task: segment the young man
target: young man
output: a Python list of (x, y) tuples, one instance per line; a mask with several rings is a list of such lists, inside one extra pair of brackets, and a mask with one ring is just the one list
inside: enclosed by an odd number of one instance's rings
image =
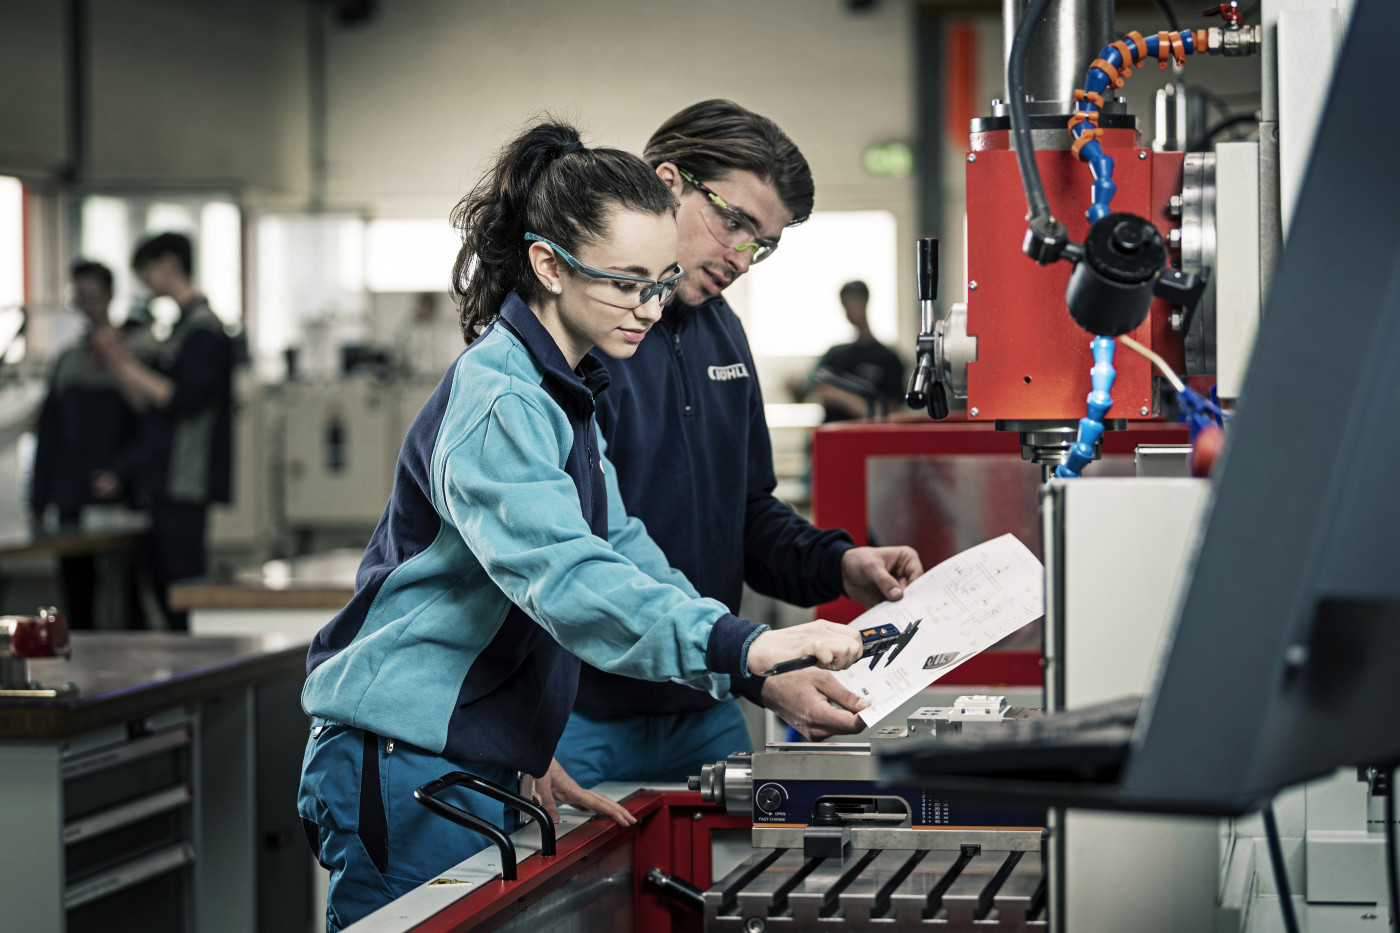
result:
[(870, 328), (868, 317), (869, 288), (863, 281), (855, 280), (841, 286), (839, 297), (848, 321), (856, 331), (856, 341), (832, 347), (820, 358), (809, 381), (789, 386), (798, 401), (814, 399), (824, 406), (826, 422), (865, 417), (868, 402), (882, 401), (888, 411), (901, 402), (904, 391), (903, 364), (896, 353), (878, 341)]
[[(49, 506), (55, 507), (60, 531), (80, 529), (83, 512), (95, 506), (110, 506), (125, 500), (136, 448), (137, 417), (93, 349), (98, 334), (112, 331), (109, 318), (114, 282), (111, 271), (101, 263), (77, 261), (71, 269), (72, 302), (86, 319), (87, 331), (82, 340), (59, 355), (51, 371), (48, 392), (40, 413), (29, 503), (36, 529), (44, 529)], [(60, 558), (66, 613), (70, 626), (80, 630), (94, 627), (97, 567), (93, 554), (81, 554)]]
[[(751, 351), (738, 318), (721, 295), (722, 290), (775, 249), (784, 229), (809, 217), (814, 189), (807, 163), (791, 140), (773, 122), (729, 101), (709, 100), (689, 107), (669, 119), (651, 138), (643, 155), (679, 199), (680, 265), (688, 272), (671, 304), (631, 360), (606, 360), (611, 386), (599, 399), (598, 416), (628, 512), (640, 518), (673, 567), (683, 571), (699, 592), (737, 610), (745, 581), (758, 592), (800, 605), (815, 605), (844, 593), (867, 604), (902, 597), (902, 588), (922, 572), (916, 553), (909, 547), (855, 548), (845, 531), (817, 529), (771, 495), (775, 483), (770, 442)], [(605, 780), (681, 780), (733, 752), (752, 747), (742, 714), (735, 702), (721, 703), (683, 685), (646, 683), (606, 674), (584, 665), (573, 716), (556, 753), (556, 765), (536, 789), (547, 808), (556, 800), (612, 811), (578, 788)], [(859, 700), (828, 673), (808, 670), (766, 679), (755, 698), (812, 738), (860, 731)]]
[(133, 484), (151, 519), (149, 561), (156, 590), (171, 629), (184, 630), (188, 627), (187, 613), (172, 613), (167, 600), (170, 582), (205, 574), (205, 533), (209, 503), (229, 501), (231, 489), (232, 345), (220, 321), (194, 285), (192, 248), (188, 237), (168, 232), (147, 240), (137, 250), (131, 264), (153, 297), (170, 297), (180, 305), (180, 315), (169, 337), (157, 346), (150, 366), (132, 354), (127, 343), (112, 331), (99, 334), (94, 344), (122, 393), (143, 418), (143, 465)]

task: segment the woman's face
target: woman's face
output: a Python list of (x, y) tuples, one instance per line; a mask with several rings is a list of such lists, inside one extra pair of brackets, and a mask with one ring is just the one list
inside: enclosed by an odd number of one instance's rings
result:
[[(645, 288), (641, 283), (590, 277), (559, 259), (552, 280), (559, 288), (552, 308), (541, 312), (542, 321), (555, 338), (570, 365), (576, 367), (584, 355), (594, 347), (614, 358), (630, 358), (652, 325), (661, 317), (662, 307), (657, 296), (638, 305), (639, 292)], [(677, 274), (678, 233), (673, 216), (614, 210), (610, 215), (603, 234), (597, 241), (581, 246), (574, 255), (579, 262), (597, 270), (657, 280)]]

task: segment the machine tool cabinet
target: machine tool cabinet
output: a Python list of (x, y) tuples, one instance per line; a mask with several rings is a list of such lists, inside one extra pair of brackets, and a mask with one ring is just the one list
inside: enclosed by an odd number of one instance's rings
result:
[(32, 666), (38, 682), (55, 684), (69, 677), (80, 686), (76, 696), (47, 702), (0, 701), (0, 905), (0, 929), (62, 933), (191, 931), (306, 930), (311, 920), (311, 867), (291, 803), (306, 732), (297, 704), (304, 647), (256, 639), (200, 639), (164, 633), (78, 634), (71, 665), (55, 660)]

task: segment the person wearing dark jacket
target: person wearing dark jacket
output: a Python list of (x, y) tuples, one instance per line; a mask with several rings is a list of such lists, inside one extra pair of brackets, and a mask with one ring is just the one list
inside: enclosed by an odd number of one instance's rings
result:
[[(81, 529), (83, 512), (94, 506), (112, 506), (125, 501), (137, 458), (137, 416), (96, 354), (93, 343), (98, 334), (112, 330), (109, 318), (113, 279), (111, 271), (99, 262), (81, 261), (74, 263), (71, 273), (73, 302), (87, 320), (87, 330), (80, 342), (61, 353), (51, 369), (48, 390), (40, 412), (30, 490), (30, 507), (36, 531), (45, 529), (50, 508), (56, 512), (57, 526), (61, 532)], [(93, 554), (77, 554), (60, 558), (60, 571), (69, 626), (79, 629), (94, 627), (97, 569)]]
[[(402, 444), (389, 503), (364, 555), (352, 601), (312, 640), (302, 700), (312, 719), (297, 807), (322, 863), (331, 870), (326, 927), (339, 930), (489, 845), (487, 838), (416, 805), (413, 789), (457, 770), (509, 787), (519, 774), (544, 775), (572, 705), (581, 658), (608, 670), (655, 680), (676, 678), (721, 696), (756, 688), (757, 674), (786, 658), (814, 655), (836, 670), (860, 658), (860, 639), (844, 626), (818, 621), (776, 632), (735, 616), (715, 600), (700, 598), (623, 508), (595, 419), (596, 400), (607, 393), (608, 375), (595, 351), (625, 357), (645, 342), (665, 299), (683, 274), (676, 261), (675, 201), (641, 160), (617, 149), (583, 147), (574, 127), (546, 122), (531, 127), (503, 149), (496, 165), (453, 213), (464, 242), (453, 272), (467, 346), (422, 408)], [(495, 800), (462, 792), (456, 799), (498, 829), (514, 830), (515, 816)], [(627, 812), (594, 794), (598, 808), (624, 823)]]
[(903, 363), (895, 352), (878, 341), (871, 330), (868, 314), (869, 288), (863, 281), (855, 280), (841, 286), (839, 297), (848, 321), (857, 332), (853, 342), (833, 346), (820, 358), (808, 380), (790, 383), (788, 387), (798, 401), (815, 400), (824, 406), (824, 423), (865, 417), (868, 411), (883, 414), (901, 404), (904, 391)]
[(132, 265), (154, 297), (170, 297), (179, 304), (180, 314), (168, 338), (155, 345), (149, 365), (132, 353), (129, 345), (114, 333), (101, 332), (93, 343), (119, 388), (141, 417), (142, 461), (132, 480), (137, 500), (150, 512), (149, 561), (153, 582), (170, 629), (188, 629), (188, 613), (170, 611), (168, 588), (175, 581), (205, 574), (207, 510), (212, 503), (231, 500), (233, 343), (193, 281), (193, 255), (188, 237), (168, 232), (145, 240), (135, 252)]
[[(869, 604), (902, 597), (902, 588), (923, 571), (912, 547), (855, 548), (846, 531), (816, 528), (775, 497), (771, 446), (753, 360), (741, 323), (720, 292), (775, 249), (784, 229), (808, 218), (814, 190), (808, 165), (795, 145), (773, 122), (729, 101), (712, 100), (689, 106), (666, 121), (649, 140), (644, 157), (679, 200), (680, 260), (688, 275), (646, 343), (628, 360), (607, 360), (611, 384), (598, 415), (628, 512), (640, 517), (672, 566), (684, 572), (699, 593), (738, 609), (744, 583), (761, 593), (808, 607), (844, 594)], [(606, 780), (681, 780), (733, 752), (752, 748), (742, 714), (735, 702), (722, 702), (677, 684), (652, 684), (584, 667), (574, 712), (541, 790), (544, 801), (568, 801), (579, 789)], [(810, 738), (860, 731), (860, 700), (825, 671), (767, 679), (760, 701)]]

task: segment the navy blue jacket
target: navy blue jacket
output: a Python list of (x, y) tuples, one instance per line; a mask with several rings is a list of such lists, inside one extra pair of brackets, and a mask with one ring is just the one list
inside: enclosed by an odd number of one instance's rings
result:
[(83, 506), (95, 501), (91, 490), (93, 474), (98, 471), (112, 471), (126, 484), (131, 478), (130, 463), (141, 455), (137, 439), (138, 417), (118, 390), (110, 375), (91, 361), (90, 334), (82, 342), (61, 354), (52, 369), (48, 392), (40, 413), (30, 495), (32, 511), (41, 512), (50, 504), (57, 505), (61, 518), (75, 518)]
[[(673, 567), (684, 573), (701, 595), (715, 598), (737, 613), (745, 581), (757, 592), (805, 607), (834, 599), (842, 593), (840, 560), (853, 543), (846, 531), (816, 528), (771, 494), (776, 485), (769, 434), (751, 352), (740, 321), (721, 295), (700, 306), (671, 305), (629, 360), (604, 359), (610, 376), (610, 390), (599, 400), (598, 423), (605, 436), (628, 513), (640, 518)], [(681, 685), (638, 681), (584, 667), (575, 708), (593, 716), (664, 715), (705, 709), (720, 701)], [(762, 684), (751, 681), (734, 683), (735, 690), (755, 700)]]
[(766, 627), (736, 618), (714, 599), (700, 599), (623, 507), (612, 469), (595, 438), (594, 398), (607, 384), (607, 373), (591, 354), (573, 371), (535, 314), (514, 294), (505, 300), (500, 319), (459, 356), (415, 419), (400, 451), (391, 498), (363, 558), (351, 602), (312, 640), (302, 704), (308, 713), (405, 742), (465, 763), (488, 762), (543, 775), (572, 706), (581, 658), (607, 669), (645, 678), (676, 677), (726, 696), (733, 681), (756, 680), (745, 671), (748, 645)]

